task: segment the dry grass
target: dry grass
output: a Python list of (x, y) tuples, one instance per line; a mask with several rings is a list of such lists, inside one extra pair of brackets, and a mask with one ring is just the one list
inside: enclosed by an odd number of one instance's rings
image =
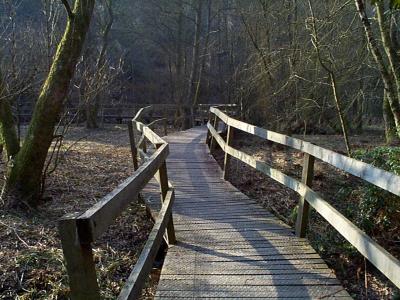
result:
[[(48, 179), (44, 201), (37, 211), (10, 211), (0, 208), (0, 299), (66, 299), (68, 295), (68, 284), (59, 237), (56, 226), (58, 218), (68, 212), (83, 211), (91, 206), (130, 175), (133, 170), (128, 144), (128, 134), (124, 125), (91, 131), (80, 128), (71, 128), (64, 144), (64, 149), (72, 147), (65, 155), (58, 168)], [(133, 203), (99, 241), (93, 246), (95, 259), (103, 298), (108, 299), (115, 298), (133, 266), (152, 227), (152, 222), (147, 218), (145, 208), (137, 203)], [(152, 299), (154, 282), (149, 281), (143, 295), (143, 299)]]

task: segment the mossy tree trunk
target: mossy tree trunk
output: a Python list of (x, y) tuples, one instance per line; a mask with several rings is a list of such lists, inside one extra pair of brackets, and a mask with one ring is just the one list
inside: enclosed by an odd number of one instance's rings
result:
[(0, 135), (1, 143), (5, 148), (7, 160), (12, 159), (18, 152), (20, 148), (19, 142), (15, 126), (13, 117), (10, 103), (6, 95), (5, 86), (2, 75), (1, 70), (0, 71)]
[[(355, 0), (355, 4), (361, 20), (365, 33), (366, 38), (373, 57), (378, 67), (384, 85), (385, 101), (387, 101), (387, 109), (389, 106), (392, 116), (387, 115), (395, 124), (395, 128), (397, 136), (400, 137), (400, 84), (399, 58), (397, 57), (396, 48), (392, 45), (393, 41), (390, 37), (389, 27), (387, 25), (387, 21), (383, 11), (384, 9), (384, 1), (377, 1), (375, 4), (377, 10), (379, 31), (380, 31), (382, 43), (380, 45), (375, 37), (372, 28), (371, 23), (367, 15), (364, 1), (360, 0)], [(383, 54), (380, 48), (381, 45), (384, 49)], [(389, 109), (385, 111), (389, 114)], [(389, 61), (387, 65), (385, 60)]]
[(386, 92), (384, 92), (383, 107), (383, 116), (384, 122), (385, 134), (386, 144), (390, 144), (397, 139), (396, 131), (396, 126), (392, 111), (391, 110), (390, 104), (388, 100)]
[(40, 187), (42, 174), (48, 151), (53, 139), (54, 127), (57, 122), (62, 111), (69, 88), (71, 80), (74, 74), (76, 65), (81, 53), (90, 22), (93, 11), (95, 0), (76, 0), (73, 9), (69, 8), (68, 3), (65, 3), (68, 13), (68, 22), (63, 37), (59, 44), (50, 70), (47, 78), (42, 88), (36, 104), (26, 137), (22, 146), (15, 158), (13, 165), (8, 175), (6, 187), (6, 192), (12, 195), (16, 201), (26, 201), (32, 206), (36, 206), (40, 193)]

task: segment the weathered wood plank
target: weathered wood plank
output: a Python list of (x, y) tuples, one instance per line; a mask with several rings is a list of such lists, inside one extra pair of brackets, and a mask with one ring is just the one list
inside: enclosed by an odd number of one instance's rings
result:
[(171, 215), (172, 206), (174, 201), (174, 194), (173, 190), (169, 190), (166, 194), (162, 207), (158, 215), (157, 220), (139, 257), (121, 292), (118, 297), (118, 300), (129, 300), (137, 299), (141, 292), (142, 287), (143, 287), (150, 272), (158, 250), (161, 244), (162, 239)]
[(71, 291), (71, 298), (78, 300), (96, 300), (100, 299), (100, 293), (97, 281), (94, 261), (91, 244), (87, 243), (83, 244), (79, 242), (76, 220), (77, 213), (64, 216), (58, 223), (58, 224), (62, 247), (69, 279), (69, 283)]
[[(296, 226), (296, 235), (299, 237), (305, 237), (308, 222), (309, 210), (309, 204), (304, 197), (300, 197), (300, 202), (299, 200), (298, 208)], [(314, 171), (314, 157), (306, 153), (304, 155), (303, 162), (302, 179), (302, 183), (310, 187), (312, 183)]]
[(309, 299), (313, 297), (320, 299), (326, 299), (326, 297), (333, 296), (349, 297), (347, 292), (340, 286), (294, 286), (290, 287), (286, 286), (264, 286), (260, 287), (254, 286), (239, 286), (235, 287), (211, 286), (207, 289), (203, 289), (188, 285), (185, 289), (176, 291), (172, 290), (166, 291), (158, 291), (156, 295), (158, 297), (164, 297), (189, 298), (194, 296), (202, 298), (206, 297), (208, 298), (221, 297), (234, 299), (251, 297), (267, 299), (270, 298), (307, 298)]
[(400, 287), (400, 276), (396, 275), (400, 273), (400, 261), (379, 245), (327, 202), (305, 184), (298, 181), (275, 169), (245, 153), (228, 146), (214, 128), (213, 129), (210, 124), (209, 128), (216, 141), (222, 148), (233, 156), (245, 163), (262, 172), (273, 179), (296, 192), (302, 197), (308, 201), (310, 205), (365, 257), (376, 267), (390, 280), (397, 286)]
[[(295, 236), (292, 229), (264, 209), (253, 200), (241, 193), (234, 187), (223, 180), (223, 174), (215, 161), (210, 159), (204, 143), (199, 143), (205, 136), (205, 130), (196, 128), (173, 136), (170, 146), (171, 152), (177, 150), (172, 161), (167, 162), (170, 180), (177, 186), (174, 214), (176, 232), (178, 243), (168, 250), (162, 271), (156, 299), (181, 298), (202, 299), (222, 297), (226, 299), (254, 297), (260, 299), (298, 297), (309, 298), (330, 297), (326, 291), (330, 291), (344, 298), (348, 296), (325, 263), (306, 240)], [(221, 144), (217, 135), (212, 144)], [(195, 147), (186, 145), (195, 142)], [(316, 289), (318, 285), (325, 289)]]
[(169, 150), (167, 143), (158, 149), (151, 157), (153, 158), (146, 162), (138, 168), (136, 172), (110, 193), (104, 197), (96, 204), (77, 218), (79, 235), (83, 242), (92, 242), (98, 237), (114, 222), (116, 218), (121, 212), (130, 202), (134, 201), (141, 190), (155, 174), (168, 155)]
[(264, 129), (232, 118), (215, 108), (211, 108), (211, 111), (226, 124), (233, 127), (261, 138), (281, 144), (309, 154), (335, 167), (355, 176), (363, 179), (394, 194), (400, 196), (400, 176), (375, 167), (371, 165), (351, 158), (308, 142)]

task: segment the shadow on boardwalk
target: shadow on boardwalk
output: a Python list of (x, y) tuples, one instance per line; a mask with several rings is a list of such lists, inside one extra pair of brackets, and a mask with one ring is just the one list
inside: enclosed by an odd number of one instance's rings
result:
[(256, 298), (260, 299), (283, 298), (313, 298), (317, 299), (344, 298), (350, 297), (320, 257), (310, 246), (306, 240), (295, 237), (289, 227), (266, 211), (254, 201), (241, 193), (230, 184), (222, 179), (222, 173), (217, 164), (209, 155), (204, 141), (206, 132), (204, 128), (197, 128), (167, 137), (171, 153), (168, 160), (168, 173), (176, 189), (176, 198), (174, 213), (178, 244), (169, 250), (165, 261), (156, 295), (157, 299), (180, 298), (192, 299), (209, 298)]

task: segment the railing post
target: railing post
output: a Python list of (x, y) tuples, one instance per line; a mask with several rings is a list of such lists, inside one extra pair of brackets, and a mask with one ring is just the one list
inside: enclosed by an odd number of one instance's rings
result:
[(144, 153), (147, 153), (147, 149), (146, 138), (144, 137), (141, 147)]
[(128, 123), (128, 127), (130, 144), (131, 152), (134, 168), (134, 170), (137, 170), (138, 168), (137, 149), (135, 143), (135, 136), (132, 121), (129, 121)]
[[(310, 210), (309, 203), (302, 196), (299, 201), (297, 216), (296, 229), (296, 235), (301, 238), (305, 237), (308, 222), (309, 210)], [(313, 178), (314, 170), (314, 164), (315, 158), (309, 154), (304, 153), (303, 163), (302, 178), (302, 183), (306, 184), (307, 186), (311, 187)]]
[(79, 214), (78, 213), (68, 215), (61, 219), (60, 219), (58, 224), (62, 247), (69, 279), (69, 284), (71, 291), (71, 299), (76, 300), (96, 300), (100, 299), (100, 295), (93, 258), (92, 248), (90, 243), (86, 244), (82, 244), (79, 239), (76, 218)]
[[(224, 180), (227, 180), (228, 176), (228, 170), (231, 158), (231, 156), (226, 152), (228, 151), (223, 151), (225, 152), (224, 161), (223, 176)], [(226, 145), (229, 146), (231, 145), (233, 138), (233, 133), (234, 129), (232, 126), (228, 125), (227, 134)]]
[[(164, 203), (169, 187), (167, 170), (166, 161), (164, 161), (157, 172), (159, 180), (161, 195), (161, 199)], [(176, 244), (176, 239), (173, 221), (172, 210), (171, 213), (169, 217), (169, 221), (167, 225), (167, 231), (168, 243), (174, 245), (172, 244)], [(157, 144), (156, 146), (157, 150), (163, 144)]]
[(168, 123), (168, 119), (166, 118), (165, 117), (163, 122), (164, 130), (164, 135), (167, 136), (168, 134), (167, 127)]
[[(215, 149), (215, 145), (216, 143), (214, 138), (211, 134), (210, 149), (210, 153), (213, 153)], [(218, 118), (216, 114), (214, 117), (213, 126), (216, 131), (218, 131)]]
[[(206, 144), (210, 147), (211, 135), (210, 130), (207, 130)], [(211, 118), (212, 114), (211, 111), (208, 111), (208, 119), (207, 123), (210, 122), (211, 124)]]

